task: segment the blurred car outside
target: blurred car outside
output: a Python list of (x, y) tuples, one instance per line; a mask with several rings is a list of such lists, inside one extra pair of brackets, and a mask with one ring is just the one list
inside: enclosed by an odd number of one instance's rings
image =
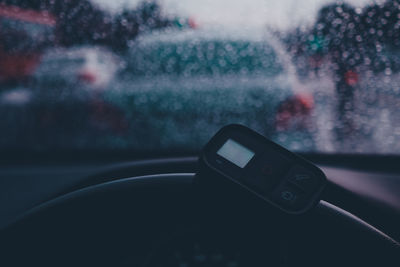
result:
[[(313, 95), (297, 78), (296, 71), (282, 45), (264, 28), (240, 32), (227, 29), (208, 29), (200, 28), (196, 30), (174, 30), (156, 31), (139, 37), (128, 52), (126, 59), (126, 67), (117, 83), (113, 85), (113, 89), (105, 92), (105, 98), (123, 109), (132, 126), (132, 131), (129, 136), (131, 141), (156, 140), (147, 133), (164, 133), (158, 139), (162, 147), (170, 144), (197, 147), (199, 143), (204, 142), (209, 134), (228, 122), (248, 125), (271, 137), (278, 132), (283, 141), (289, 142), (310, 137), (312, 129)], [(127, 146), (140, 146), (135, 143)], [(313, 146), (310, 141), (309, 148)]]
[(42, 86), (61, 86), (69, 83), (87, 86), (93, 89), (105, 89), (115, 77), (122, 64), (118, 56), (107, 49), (102, 47), (88, 46), (78, 46), (80, 47), (62, 48), (57, 48), (46, 51), (42, 58), (40, 65), (37, 68), (34, 74), (35, 82)]

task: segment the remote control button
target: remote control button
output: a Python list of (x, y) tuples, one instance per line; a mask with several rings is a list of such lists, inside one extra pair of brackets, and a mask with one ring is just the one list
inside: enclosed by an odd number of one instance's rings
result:
[(273, 192), (272, 197), (276, 202), (284, 208), (291, 210), (295, 210), (300, 209), (303, 204), (304, 204), (305, 196), (304, 192), (293, 185), (289, 183), (283, 183), (285, 184), (281, 185)]
[(298, 165), (294, 165), (296, 166), (292, 167), (286, 177), (287, 180), (293, 183), (305, 191), (305, 192), (310, 193), (314, 192), (318, 186), (318, 178), (312, 173), (308, 171), (304, 168)]
[(279, 182), (285, 177), (289, 170), (291, 165), (289, 160), (282, 156), (278, 154), (272, 154), (269, 152), (257, 157), (253, 164), (249, 165), (246, 171), (248, 172), (244, 174), (242, 180), (245, 183), (253, 190), (264, 195), (270, 194)]
[(259, 173), (259, 177), (264, 177), (265, 178), (269, 187), (272, 187), (276, 185), (278, 181), (279, 181), (287, 174), (289, 170), (291, 165), (289, 160), (282, 156), (277, 153), (265, 153), (259, 160), (256, 168), (257, 168), (256, 172)]

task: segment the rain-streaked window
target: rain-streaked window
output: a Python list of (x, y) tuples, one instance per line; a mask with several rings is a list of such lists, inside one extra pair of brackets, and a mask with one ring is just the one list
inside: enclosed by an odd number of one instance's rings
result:
[(397, 154), (400, 147), (400, 43), (400, 3), (395, 0), (370, 1), (366, 0), (337, 1), (309, 0), (304, 1), (288, 0), (275, 1), (265, 0), (120, 0), (116, 1), (96, 0), (7, 0), (0, 2), (0, 149), (31, 151), (96, 150), (123, 150), (143, 152), (178, 151), (196, 151), (222, 126), (233, 123), (247, 125), (290, 149), (303, 152)]

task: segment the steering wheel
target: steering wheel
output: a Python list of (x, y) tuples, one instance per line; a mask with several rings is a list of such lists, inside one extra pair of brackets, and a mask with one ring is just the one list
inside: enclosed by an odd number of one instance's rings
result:
[(287, 216), (272, 208), (263, 208), (242, 203), (245, 208), (235, 208), (236, 212), (226, 212), (204, 205), (202, 199), (208, 197), (196, 194), (193, 185), (194, 173), (177, 173), (148, 175), (116, 180), (86, 187), (56, 198), (41, 205), (30, 211), (13, 224), (1, 232), (0, 266), (118, 266), (316, 266), (398, 266), (400, 255), (399, 244), (388, 236), (349, 213), (322, 200), (311, 212), (303, 216)]

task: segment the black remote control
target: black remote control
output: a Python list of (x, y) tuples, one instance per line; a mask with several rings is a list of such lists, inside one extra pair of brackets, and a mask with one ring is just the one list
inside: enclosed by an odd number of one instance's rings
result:
[(200, 167), (196, 176), (196, 180), (206, 179), (208, 187), (212, 186), (213, 179), (217, 177), (228, 181), (256, 195), (260, 198), (274, 206), (288, 213), (299, 214), (306, 212), (319, 202), (321, 193), (326, 184), (326, 178), (323, 172), (316, 166), (299, 156), (289, 151), (252, 130), (246, 127), (234, 124), (222, 128), (205, 146), (200, 157)]

